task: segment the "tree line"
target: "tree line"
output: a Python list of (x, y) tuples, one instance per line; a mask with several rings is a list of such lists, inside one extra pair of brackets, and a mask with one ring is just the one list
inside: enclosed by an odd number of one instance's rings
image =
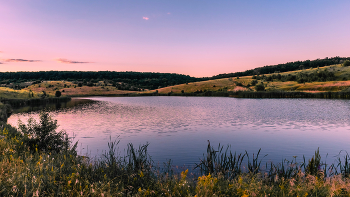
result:
[(350, 60), (350, 57), (341, 57), (338, 56), (330, 58), (327, 57), (323, 59), (300, 61), (290, 62), (282, 64), (265, 66), (264, 67), (260, 67), (253, 69), (247, 70), (243, 72), (227, 73), (221, 74), (211, 77), (211, 79), (216, 79), (232, 77), (249, 76), (256, 75), (269, 74), (279, 72), (285, 72), (299, 70), (313, 68), (322, 67), (337, 64), (341, 64)]
[(134, 89), (155, 89), (163, 87), (186, 83), (206, 80), (209, 78), (198, 78), (187, 75), (171, 73), (138, 72), (126, 72), (104, 71), (93, 72), (91, 71), (39, 71), (37, 72), (0, 72), (0, 80), (1, 84), (20, 83), (31, 81), (33, 81), (37, 83), (48, 80), (51, 81), (55, 80), (78, 81), (82, 82), (85, 85), (91, 85), (99, 81), (106, 81), (112, 84), (121, 89), (130, 89), (131, 87)]

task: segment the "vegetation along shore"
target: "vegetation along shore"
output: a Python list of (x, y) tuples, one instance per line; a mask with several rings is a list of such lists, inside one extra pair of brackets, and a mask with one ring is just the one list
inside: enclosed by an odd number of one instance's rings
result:
[(73, 145), (66, 134), (62, 131), (57, 131), (57, 121), (53, 120), (47, 112), (41, 112), (39, 122), (30, 119), (27, 123), (20, 123), (18, 129), (2, 122), (0, 134), (0, 196), (215, 196), (332, 196), (348, 196), (350, 192), (350, 155), (338, 159), (337, 163), (331, 164), (323, 163), (318, 149), (311, 159), (305, 159), (298, 163), (294, 157), (277, 164), (261, 162), (260, 150), (255, 154), (242, 153), (238, 154), (231, 151), (229, 147), (218, 146), (217, 148), (208, 143), (207, 150), (194, 169), (183, 169), (179, 171), (171, 165), (171, 161), (161, 166), (156, 166), (148, 154), (146, 149), (152, 144), (147, 144), (136, 147), (132, 144), (128, 144), (127, 151), (123, 153), (117, 151), (118, 141), (108, 143), (109, 149), (98, 158), (93, 159), (85, 156), (78, 155), (76, 150), (77, 144)]

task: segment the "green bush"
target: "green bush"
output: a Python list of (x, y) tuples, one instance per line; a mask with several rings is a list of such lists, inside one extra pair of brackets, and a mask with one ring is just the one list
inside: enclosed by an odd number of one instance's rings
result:
[(256, 84), (255, 89), (257, 91), (265, 91), (265, 87), (263, 83), (261, 83), (257, 85)]
[[(56, 97), (60, 97), (61, 96), (61, 92), (60, 91), (56, 91), (55, 94)], [(63, 89), (63, 91), (64, 91), (64, 90)]]
[(31, 150), (35, 150), (53, 152), (51, 151), (59, 152), (63, 149), (67, 149), (69, 147), (69, 143), (68, 138), (66, 134), (63, 130), (59, 132), (56, 132), (57, 126), (57, 120), (52, 120), (52, 119), (48, 112), (41, 111), (40, 116), (40, 123), (36, 122), (33, 118), (29, 118), (27, 126), (21, 122), (19, 122), (19, 130), (23, 135), (23, 141), (28, 145)]
[(344, 61), (343, 66), (345, 67), (350, 66), (350, 61), (349, 60), (345, 60), (347, 61)]

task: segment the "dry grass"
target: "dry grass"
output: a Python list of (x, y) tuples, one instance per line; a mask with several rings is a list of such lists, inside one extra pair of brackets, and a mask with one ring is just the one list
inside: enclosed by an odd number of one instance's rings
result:
[(65, 81), (48, 81), (38, 84), (32, 85), (26, 88), (26, 90), (30, 90), (39, 94), (43, 91), (52, 96), (54, 96), (56, 91), (61, 91), (63, 97), (64, 96), (84, 96), (105, 95), (113, 95), (122, 94), (135, 93), (138, 91), (133, 91), (119, 90), (115, 87), (111, 86), (91, 86), (93, 87), (86, 86), (78, 87), (78, 85), (71, 82)]
[(238, 91), (249, 90), (246, 88), (237, 86), (236, 83), (241, 83), (244, 85), (248, 85), (252, 79), (250, 78), (252, 77), (242, 77), (238, 79), (234, 78), (227, 78), (221, 79), (196, 82), (186, 84), (182, 84), (158, 89), (159, 94), (160, 93), (167, 93), (172, 92), (177, 93), (181, 93), (182, 89), (185, 93), (189, 93), (198, 91), (202, 90), (203, 92), (204, 90), (211, 91), (219, 91), (223, 89), (227, 89), (227, 91)]
[(15, 90), (10, 88), (4, 87), (0, 87), (0, 98), (3, 99), (24, 99), (37, 98), (41, 96), (35, 92), (31, 92), (30, 90), (25, 89), (19, 90)]
[[(258, 80), (258, 84), (261, 82), (264, 82), (266, 91), (292, 91), (311, 92), (313, 93), (330, 91), (333, 92), (348, 90), (350, 87), (350, 81), (343, 80), (344, 78), (349, 79), (350, 77), (350, 67), (344, 67), (339, 64), (319, 68), (315, 68), (279, 73), (282, 75), (289, 75), (287, 74), (295, 75), (301, 72), (307, 74), (311, 74), (317, 70), (322, 71), (326, 69), (331, 72), (335, 72), (336, 81), (319, 82), (303, 83), (299, 83), (295, 81), (288, 81), (284, 82), (280, 81), (268, 82), (262, 80)], [(227, 78), (212, 80), (197, 82), (166, 87), (158, 89), (158, 92), (165, 94), (170, 92), (179, 93), (183, 91), (186, 93), (191, 93), (202, 90), (213, 91), (220, 91), (225, 88), (228, 91), (255, 91), (254, 87), (246, 88), (248, 87), (242, 87), (249, 84), (253, 80), (251, 75), (238, 78)], [(237, 83), (242, 83), (243, 86), (237, 86)], [(266, 77), (273, 74), (265, 74)], [(148, 92), (154, 92), (153, 90)]]

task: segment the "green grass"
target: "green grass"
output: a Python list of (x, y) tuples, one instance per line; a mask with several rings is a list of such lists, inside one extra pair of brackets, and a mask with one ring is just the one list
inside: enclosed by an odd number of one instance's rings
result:
[[(310, 160), (299, 163), (294, 159), (277, 164), (270, 163), (262, 164), (260, 153), (251, 155), (247, 153), (237, 154), (230, 151), (229, 147), (219, 146), (215, 148), (208, 144), (207, 150), (202, 159), (198, 161), (197, 168), (201, 171), (194, 175), (185, 170), (180, 173), (176, 173), (169, 163), (163, 167), (155, 166), (147, 152), (148, 144), (135, 147), (130, 143), (125, 154), (118, 153), (118, 141), (110, 142), (108, 151), (95, 160), (77, 155), (75, 147), (68, 144), (58, 150), (46, 149), (35, 145), (35, 130), (30, 137), (25, 129), (17, 129), (3, 123), (0, 132), (0, 196), (7, 196), (215, 196), (328, 196), (350, 196), (350, 159), (348, 155), (343, 158), (339, 158), (338, 163), (331, 165), (323, 164), (318, 150)], [(53, 128), (55, 121), (46, 116), (40, 123), (28, 123), (26, 128)]]

